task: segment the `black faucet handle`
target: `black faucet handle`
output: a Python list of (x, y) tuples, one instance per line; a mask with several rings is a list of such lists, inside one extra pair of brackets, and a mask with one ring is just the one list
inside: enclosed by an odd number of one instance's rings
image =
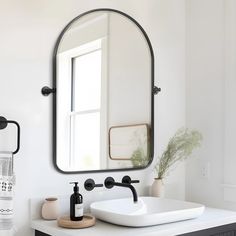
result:
[(138, 183), (141, 181), (137, 180), (133, 180), (130, 178), (131, 177), (127, 175), (122, 178), (122, 183), (130, 184), (133, 183)]
[(90, 178), (91, 179), (87, 179), (84, 183), (84, 187), (87, 191), (91, 191), (96, 187), (103, 187), (103, 184), (95, 184), (95, 181), (94, 180)]
[(107, 177), (104, 182), (105, 187), (109, 189), (113, 187), (114, 187), (114, 182), (115, 182), (114, 178), (110, 177)]

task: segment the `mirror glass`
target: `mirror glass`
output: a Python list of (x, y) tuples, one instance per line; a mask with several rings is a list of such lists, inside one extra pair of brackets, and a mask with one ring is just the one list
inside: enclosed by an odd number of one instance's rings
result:
[(54, 52), (54, 85), (56, 92), (54, 99), (54, 163), (58, 170), (65, 173), (70, 172), (98, 171), (143, 168), (149, 165), (152, 160), (153, 146), (153, 96), (152, 92), (153, 84), (153, 54), (150, 42), (144, 30), (134, 19), (123, 13), (108, 9), (90, 11), (76, 18), (68, 24), (59, 37)]

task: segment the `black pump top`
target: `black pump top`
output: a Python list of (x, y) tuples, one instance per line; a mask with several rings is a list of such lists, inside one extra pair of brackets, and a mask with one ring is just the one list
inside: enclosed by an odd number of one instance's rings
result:
[(75, 184), (74, 189), (74, 193), (78, 193), (79, 191), (78, 182), (70, 182), (70, 184)]

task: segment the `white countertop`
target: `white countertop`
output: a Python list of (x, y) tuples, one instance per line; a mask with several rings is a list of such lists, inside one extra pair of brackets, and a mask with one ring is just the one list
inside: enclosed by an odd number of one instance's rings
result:
[(90, 236), (102, 236), (106, 235), (119, 236), (156, 236), (157, 234), (163, 236), (173, 236), (190, 232), (197, 231), (228, 224), (236, 223), (236, 212), (231, 211), (212, 208), (206, 208), (202, 216), (198, 218), (190, 220), (155, 226), (149, 227), (137, 228), (133, 228), (114, 225), (97, 220), (96, 225), (92, 227), (84, 229), (65, 229), (57, 226), (57, 221), (46, 221), (41, 219), (37, 220), (32, 220), (31, 227), (36, 230), (43, 232), (52, 236)]

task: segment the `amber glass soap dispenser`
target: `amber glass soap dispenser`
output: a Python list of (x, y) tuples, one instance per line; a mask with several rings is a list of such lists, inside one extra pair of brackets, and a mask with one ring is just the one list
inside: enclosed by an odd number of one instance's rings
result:
[(70, 217), (71, 221), (81, 221), (83, 218), (83, 198), (81, 194), (79, 192), (78, 182), (72, 182), (69, 184), (74, 184), (74, 193), (71, 195), (70, 200)]

